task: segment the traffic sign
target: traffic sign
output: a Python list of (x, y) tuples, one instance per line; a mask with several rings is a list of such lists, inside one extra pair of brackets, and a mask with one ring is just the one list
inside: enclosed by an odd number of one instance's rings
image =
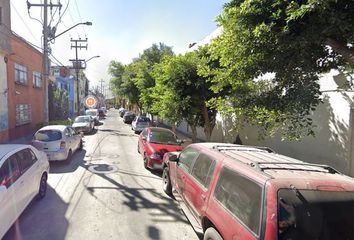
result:
[(92, 95), (88, 95), (85, 99), (84, 102), (86, 107), (89, 108), (94, 108), (96, 107), (98, 102), (96, 97)]

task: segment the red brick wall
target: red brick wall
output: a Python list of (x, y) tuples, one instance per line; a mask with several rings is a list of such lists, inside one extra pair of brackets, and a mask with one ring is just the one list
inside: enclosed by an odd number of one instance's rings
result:
[[(35, 88), (33, 85), (33, 79), (32, 75), (34, 70), (35, 71), (42, 73), (42, 54), (38, 51), (29, 45), (22, 39), (13, 35), (11, 39), (11, 45), (13, 54), (9, 55), (9, 60), (7, 64), (8, 84), (9, 91), (8, 92), (9, 118), (9, 136), (10, 140), (25, 136), (32, 133), (36, 125), (44, 122), (44, 99), (43, 101), (44, 93), (43, 79), (41, 88)], [(32, 109), (32, 119), (31, 123), (18, 126), (16, 126), (16, 104), (30, 104)], [(22, 85), (15, 82), (15, 63), (17, 63), (27, 67), (27, 85)]]

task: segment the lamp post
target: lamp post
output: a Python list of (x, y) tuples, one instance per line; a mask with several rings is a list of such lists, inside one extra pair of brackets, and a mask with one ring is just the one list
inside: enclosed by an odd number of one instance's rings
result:
[[(79, 25), (85, 25), (92, 26), (92, 22), (86, 21), (88, 22), (84, 22), (78, 23), (76, 24), (64, 31), (59, 34), (58, 34), (48, 39), (48, 41), (51, 41), (65, 33)], [(53, 32), (54, 30), (54, 34), (52, 33), (52, 34), (54, 35), (55, 34), (55, 30), (51, 29), (52, 32)]]

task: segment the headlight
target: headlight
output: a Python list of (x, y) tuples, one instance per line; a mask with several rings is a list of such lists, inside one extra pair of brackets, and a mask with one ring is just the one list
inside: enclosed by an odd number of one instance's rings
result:
[(150, 158), (153, 159), (161, 159), (161, 158), (160, 154), (154, 153), (150, 155)]

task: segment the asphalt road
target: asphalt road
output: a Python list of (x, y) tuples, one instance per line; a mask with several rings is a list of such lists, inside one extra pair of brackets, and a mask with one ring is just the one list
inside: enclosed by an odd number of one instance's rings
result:
[(163, 193), (160, 173), (153, 173), (144, 169), (142, 157), (137, 153), (137, 143), (138, 135), (134, 134), (129, 125), (124, 124), (118, 114), (117, 110), (110, 110), (105, 120), (95, 133), (84, 137), (84, 150), (77, 152), (70, 163), (59, 162), (51, 163), (51, 171), (48, 181), (48, 189), (47, 196), (41, 201), (35, 200), (24, 212), (18, 221), (5, 236), (3, 240), (45, 240), (80, 239), (84, 240), (95, 239), (103, 240), (110, 239), (199, 239), (176, 202)]

